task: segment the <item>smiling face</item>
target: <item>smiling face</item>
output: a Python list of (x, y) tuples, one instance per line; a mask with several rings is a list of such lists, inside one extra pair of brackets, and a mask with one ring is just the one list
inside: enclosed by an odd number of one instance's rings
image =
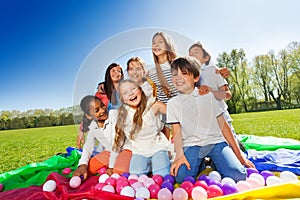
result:
[(181, 71), (178, 67), (178, 70), (172, 70), (172, 81), (174, 85), (179, 92), (183, 94), (188, 94), (192, 93), (195, 87), (195, 82), (197, 82), (199, 78), (200, 77), (195, 77), (191, 74), (189, 74), (185, 71)]
[(166, 54), (167, 52), (167, 45), (165, 40), (162, 35), (157, 34), (153, 39), (152, 42), (152, 50), (155, 56), (159, 56), (158, 57)]
[(128, 75), (130, 79), (134, 81), (140, 85), (143, 83), (143, 79), (145, 76), (145, 72), (144, 68), (141, 63), (140, 63), (136, 61), (133, 61), (129, 63), (127, 71), (128, 71)]
[(142, 91), (138, 85), (134, 83), (129, 81), (124, 81), (120, 86), (120, 92), (121, 100), (126, 104), (133, 108), (137, 108), (139, 105), (141, 101), (142, 95)]
[(92, 119), (99, 121), (97, 122), (101, 121), (105, 121), (108, 117), (108, 114), (106, 106), (98, 99), (94, 99), (96, 100), (91, 101), (89, 107), (89, 114), (91, 118), (92, 116)]
[(112, 82), (116, 82), (120, 81), (120, 80), (122, 77), (122, 68), (119, 66), (117, 66), (110, 69), (110, 75)]

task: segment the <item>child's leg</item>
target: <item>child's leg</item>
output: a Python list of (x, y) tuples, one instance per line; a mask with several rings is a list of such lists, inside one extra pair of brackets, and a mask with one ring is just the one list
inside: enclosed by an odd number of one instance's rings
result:
[(131, 159), (130, 163), (130, 167), (129, 172), (132, 174), (140, 175), (143, 174), (148, 174), (150, 171), (150, 162), (151, 158), (140, 155), (134, 154), (133, 153)]
[(164, 177), (166, 175), (170, 173), (170, 162), (169, 158), (168, 153), (167, 151), (159, 151), (153, 155), (151, 159), (152, 165), (152, 173), (154, 174), (158, 174)]
[(176, 182), (180, 183), (183, 182), (184, 178), (187, 176), (191, 176), (195, 178), (197, 178), (196, 177), (200, 171), (200, 169), (199, 169), (203, 161), (204, 156), (200, 156), (200, 151), (201, 147), (199, 146), (192, 146), (188, 147), (184, 147), (184, 154), (186, 158), (190, 165), (190, 166), (191, 169), (189, 171), (185, 164), (180, 166), (176, 177), (175, 178)]
[(109, 161), (110, 153), (109, 151), (103, 151), (93, 157), (89, 160), (88, 169), (91, 174), (97, 174), (100, 168), (101, 168), (108, 165)]
[(114, 166), (113, 172), (116, 173), (121, 174), (125, 172), (129, 172), (129, 168), (130, 162), (132, 156), (132, 152), (129, 150), (126, 149), (121, 152), (120, 153), (117, 158)]
[(213, 162), (216, 167), (216, 170), (220, 173), (222, 177), (229, 177), (236, 181), (245, 180), (246, 178), (246, 171), (245, 167), (241, 164), (232, 150), (225, 141), (220, 143), (216, 144), (215, 145), (211, 152), (207, 155), (211, 157)]

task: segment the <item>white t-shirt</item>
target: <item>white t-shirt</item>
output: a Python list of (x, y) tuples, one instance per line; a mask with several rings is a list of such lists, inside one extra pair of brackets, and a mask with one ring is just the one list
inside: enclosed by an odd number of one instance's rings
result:
[(196, 87), (192, 93), (187, 95), (179, 93), (178, 96), (174, 97), (168, 101), (167, 106), (167, 123), (180, 123), (183, 139), (183, 146), (204, 146), (210, 144), (214, 144), (225, 141), (225, 138), (223, 137), (221, 129), (220, 129), (217, 121), (217, 117), (222, 114), (223, 111), (220, 107), (217, 101), (212, 93), (208, 93), (207, 95), (199, 95)]
[[(216, 68), (214, 65), (208, 65), (210, 66), (202, 65), (201, 69), (200, 78), (200, 85), (206, 85), (212, 88), (213, 90), (218, 91), (220, 87), (225, 86), (223, 85), (228, 85), (228, 82), (219, 74), (218, 74), (215, 72)], [(217, 99), (218, 102), (220, 106), (223, 110), (223, 115), (226, 121), (232, 121), (228, 111), (227, 112), (228, 107), (225, 101)]]
[(115, 119), (116, 111), (118, 110), (111, 110), (109, 113), (109, 118), (105, 121), (104, 126), (103, 128), (99, 127), (96, 121), (92, 121), (89, 127), (89, 131), (87, 135), (86, 140), (84, 144), (82, 154), (80, 159), (78, 165), (84, 164), (88, 164), (90, 158), (93, 152), (96, 141), (99, 141), (100, 151), (102, 145), (102, 151), (104, 150), (111, 151), (115, 134), (115, 130), (114, 132), (116, 122), (111, 119)]
[(142, 89), (147, 97), (149, 97), (153, 96), (153, 88), (152, 87), (147, 80), (146, 81), (145, 80), (141, 86)]

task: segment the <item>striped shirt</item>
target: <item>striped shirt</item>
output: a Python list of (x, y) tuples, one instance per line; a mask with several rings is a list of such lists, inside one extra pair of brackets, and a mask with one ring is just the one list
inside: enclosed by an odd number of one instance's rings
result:
[[(156, 68), (154, 67), (148, 71), (148, 76), (155, 84), (157, 88), (157, 100), (158, 100), (166, 104), (169, 99), (164, 92), (160, 82), (157, 75)], [(177, 96), (178, 92), (174, 85), (173, 86), (172, 80), (171, 67), (169, 63), (167, 62), (160, 65), (164, 76), (168, 82), (171, 88), (170, 94), (171, 98), (175, 96)]]

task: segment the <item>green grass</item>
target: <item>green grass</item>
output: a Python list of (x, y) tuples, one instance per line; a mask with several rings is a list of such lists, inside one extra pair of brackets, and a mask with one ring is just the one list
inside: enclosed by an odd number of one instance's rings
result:
[(0, 173), (12, 170), (31, 163), (43, 161), (58, 153), (65, 153), (68, 146), (76, 147), (76, 141), (77, 131), (76, 126), (72, 125), (70, 126), (48, 127), (44, 128), (40, 128), (24, 129), (4, 131), (0, 131), (0, 142), (1, 146), (0, 151)]
[[(0, 173), (12, 170), (28, 164), (43, 161), (56, 154), (66, 152), (66, 148), (69, 146), (76, 146), (77, 126), (71, 126), (50, 127), (44, 128), (24, 129), (18, 130), (0, 131), (0, 142), (1, 146), (0, 151)], [(242, 134), (247, 134), (263, 136), (272, 136), (290, 138), (300, 140), (300, 109), (294, 109), (292, 110), (270, 111), (265, 112), (247, 113), (231, 115), (233, 119), (233, 125), (237, 133)]]
[(233, 119), (233, 125), (236, 133), (241, 134), (248, 134), (262, 136), (272, 136), (286, 138), (290, 138), (300, 140), (300, 109), (293, 109), (289, 110), (270, 111), (260, 112), (247, 113), (237, 114), (230, 115)]

